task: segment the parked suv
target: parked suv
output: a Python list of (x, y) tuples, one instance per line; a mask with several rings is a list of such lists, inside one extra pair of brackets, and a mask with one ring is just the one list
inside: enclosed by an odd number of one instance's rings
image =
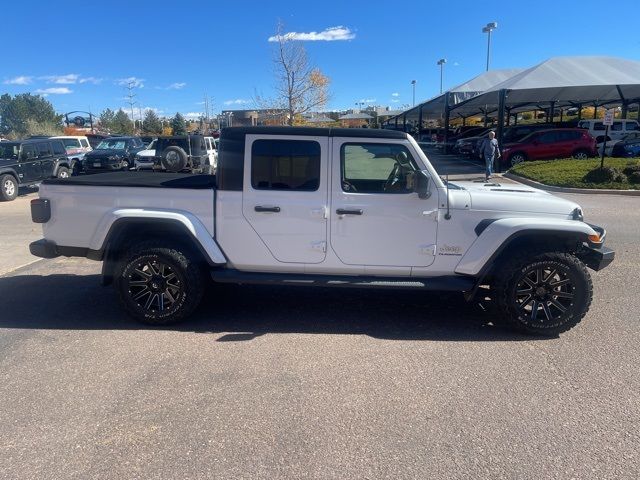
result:
[[(609, 128), (608, 136), (606, 137), (607, 141), (620, 139), (626, 134), (640, 130), (640, 124), (635, 120), (622, 120), (618, 119), (613, 121), (613, 124)], [(578, 128), (587, 129), (592, 136), (596, 138), (597, 143), (602, 143), (605, 138), (606, 127), (603, 123), (603, 119), (593, 119), (591, 120), (581, 120), (578, 124)]]
[(110, 137), (103, 140), (97, 145), (96, 149), (86, 154), (83, 163), (83, 169), (85, 173), (95, 173), (108, 171), (127, 170), (134, 165), (135, 156), (139, 152), (145, 149), (143, 142), (139, 137)]
[(205, 173), (213, 174), (217, 167), (217, 151), (213, 137), (208, 137), (198, 134), (193, 135), (175, 136), (163, 136), (158, 138), (155, 144), (155, 152), (154, 169), (175, 172)]
[(596, 141), (587, 131), (577, 128), (546, 130), (532, 133), (517, 143), (508, 143), (503, 146), (502, 151), (503, 161), (512, 165), (520, 163), (526, 160), (547, 159), (573, 157), (579, 159), (584, 159), (596, 155)]
[(85, 154), (93, 150), (89, 143), (87, 136), (55, 136), (51, 138), (62, 140), (71, 163), (71, 171), (77, 174), (82, 164)]
[(32, 185), (50, 177), (69, 178), (71, 171), (71, 164), (62, 141), (55, 139), (44, 138), (13, 142), (0, 142), (0, 200), (7, 201), (13, 200), (17, 197), (19, 187)]

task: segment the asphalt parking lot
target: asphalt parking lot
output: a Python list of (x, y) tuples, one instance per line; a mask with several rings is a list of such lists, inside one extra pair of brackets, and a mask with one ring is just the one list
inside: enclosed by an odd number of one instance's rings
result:
[[(559, 338), (541, 339), (518, 335), (491, 325), (491, 316), (475, 305), (462, 303), (458, 297), (404, 292), (221, 286), (210, 290), (205, 304), (190, 322), (166, 329), (144, 327), (123, 316), (112, 289), (99, 286), (100, 263), (62, 258), (29, 264), (27, 244), (39, 234), (28, 218), (28, 195), (10, 204), (0, 204), (1, 244), (10, 246), (13, 255), (0, 257), (5, 273), (0, 272), (0, 441), (0, 478), (634, 478), (640, 477), (640, 349), (640, 301), (637, 272), (640, 267), (640, 198), (603, 195), (562, 195), (582, 204), (588, 220), (608, 228), (608, 244), (618, 252), (614, 265), (594, 275), (594, 304), (582, 324)], [(441, 171), (458, 168), (454, 159), (434, 156)]]

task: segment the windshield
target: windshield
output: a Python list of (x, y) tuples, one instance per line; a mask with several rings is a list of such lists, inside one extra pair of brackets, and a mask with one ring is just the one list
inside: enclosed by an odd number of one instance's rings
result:
[(78, 139), (62, 139), (62, 143), (63, 142), (66, 149), (76, 149), (81, 147)]
[(16, 142), (0, 142), (0, 158), (11, 159), (18, 159), (18, 155), (20, 144)]
[(104, 140), (100, 142), (96, 149), (117, 150), (124, 150), (126, 141), (124, 140)]

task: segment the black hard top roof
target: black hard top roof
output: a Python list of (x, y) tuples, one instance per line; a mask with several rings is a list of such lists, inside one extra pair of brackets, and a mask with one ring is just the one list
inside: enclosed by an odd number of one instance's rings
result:
[(228, 137), (235, 137), (235, 138), (249, 134), (291, 135), (310, 136), (344, 137), (371, 138), (406, 139), (407, 133), (391, 130), (359, 128), (326, 128), (304, 127), (278, 126), (259, 126), (257, 127), (231, 127), (223, 128), (221, 134), (221, 139)]

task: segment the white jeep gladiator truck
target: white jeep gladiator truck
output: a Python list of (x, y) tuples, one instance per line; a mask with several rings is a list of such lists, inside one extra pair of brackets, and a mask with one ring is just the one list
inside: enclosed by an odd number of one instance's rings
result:
[(615, 253), (604, 246), (605, 229), (584, 222), (582, 209), (576, 204), (535, 189), (518, 185), (442, 181), (417, 143), (405, 133), (384, 130), (277, 127), (235, 127), (222, 131), (217, 175), (124, 172), (45, 180), (31, 206), (33, 221), (43, 225), (44, 238), (29, 245), (32, 253), (38, 257), (77, 256), (103, 261), (103, 284), (114, 284), (124, 309), (135, 318), (151, 324), (166, 324), (184, 319), (196, 309), (211, 282), (284, 284), (289, 285), (418, 289), (461, 292), (468, 301), (480, 294), (492, 300), (501, 319), (526, 332), (556, 335), (576, 325), (588, 311), (592, 298), (592, 283), (587, 267), (598, 271), (612, 262)]

